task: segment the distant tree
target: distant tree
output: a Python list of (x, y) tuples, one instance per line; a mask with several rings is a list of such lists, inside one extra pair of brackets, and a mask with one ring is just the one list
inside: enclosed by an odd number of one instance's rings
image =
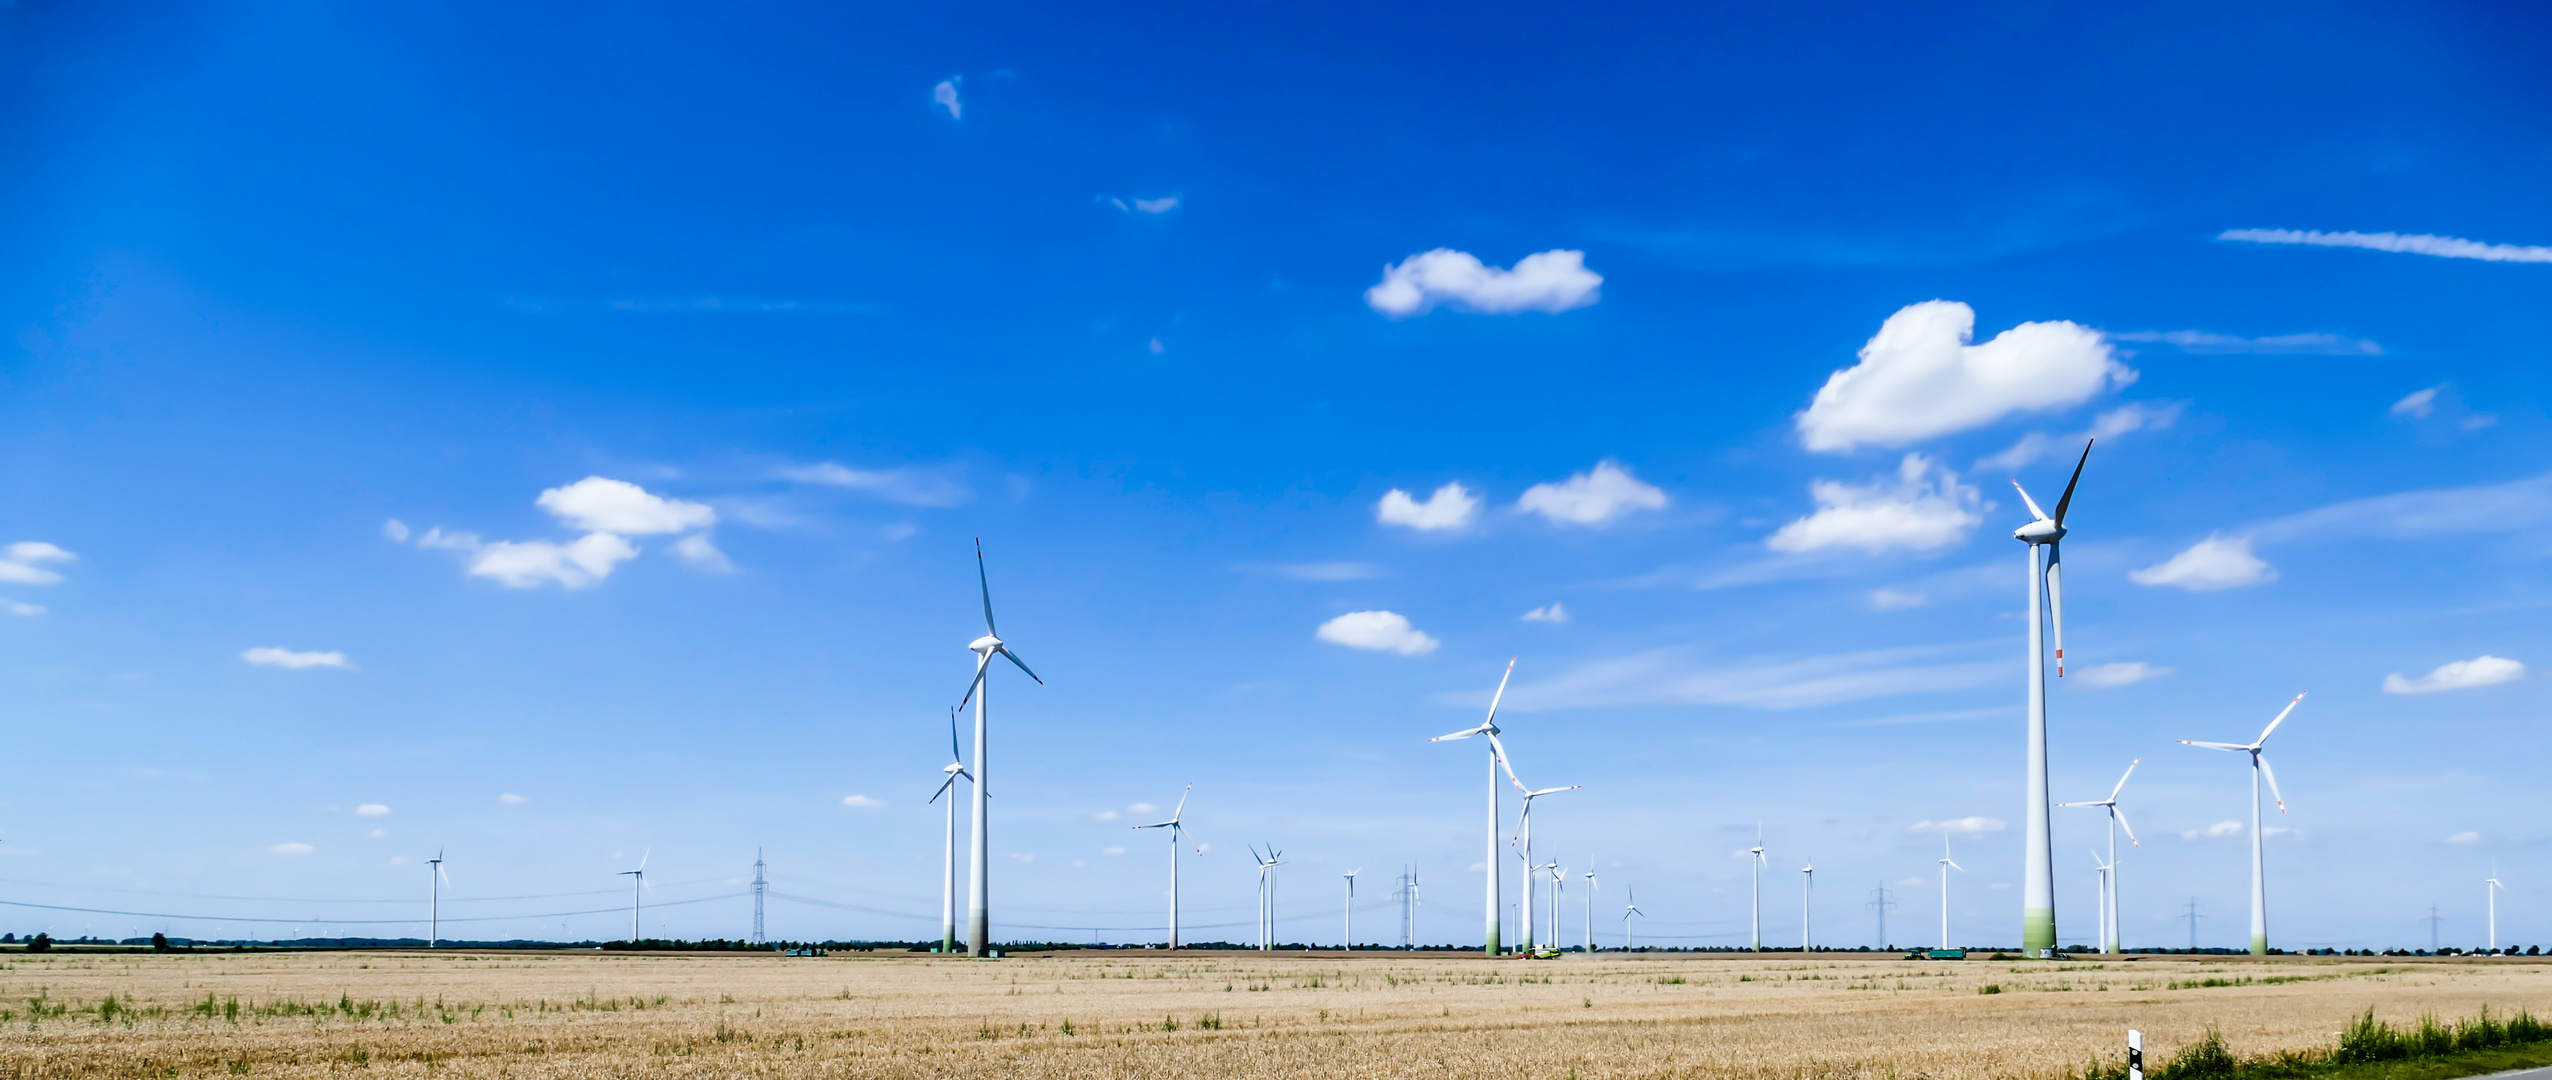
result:
[(40, 932), (27, 941), (26, 950), (30, 952), (39, 952), (48, 951), (51, 947), (52, 941), (47, 933)]
[(152, 935), (151, 944), (155, 952), (167, 952), (170, 948), (169, 942), (164, 932), (156, 932)]

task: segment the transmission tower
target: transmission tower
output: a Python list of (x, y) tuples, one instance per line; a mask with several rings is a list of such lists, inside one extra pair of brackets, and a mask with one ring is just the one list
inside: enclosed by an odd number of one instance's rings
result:
[(1866, 906), (1876, 910), (1878, 939), (1877, 946), (1882, 949), (1891, 948), (1886, 931), (1886, 914), (1889, 909), (1900, 905), (1891, 897), (1888, 889), (1883, 884), (1873, 890), (1872, 899)]
[(751, 888), (753, 903), (752, 944), (758, 945), (765, 944), (764, 902), (767, 885), (765, 877), (765, 866), (761, 849), (757, 849), (757, 859), (754, 865), (755, 875)]

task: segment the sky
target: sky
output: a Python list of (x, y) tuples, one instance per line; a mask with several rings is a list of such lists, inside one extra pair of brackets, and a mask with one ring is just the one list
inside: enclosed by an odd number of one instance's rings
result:
[[(2271, 943), (2285, 948), (2426, 946), (2483, 944), (2494, 867), (2501, 943), (2552, 943), (2552, 800), (2540, 665), (2552, 664), (2552, 383), (2540, 321), (2552, 280), (2552, 37), (2536, 9), (2453, 4), (1904, 8), (881, 6), (0, 5), (0, 692), (17, 766), (0, 790), (0, 930), (126, 936), (422, 935), (431, 856), (445, 853), (447, 935), (625, 937), (629, 877), (646, 860), (648, 935), (742, 937), (755, 852), (768, 861), (775, 938), (935, 938), (949, 714), (973, 669), (979, 539), (1003, 637), (1045, 682), (993, 671), (988, 783), (996, 939), (1158, 941), (1169, 873), (1157, 821), (1192, 783), (1181, 891), (1188, 939), (1251, 938), (1259, 847), (1276, 847), (1280, 937), (1335, 943), (1351, 869), (1358, 940), (1398, 942), (1397, 876), (1415, 868), (1421, 942), (1480, 941), (1484, 747), (1426, 740), (1478, 724), (1510, 658), (1502, 738), (1536, 802), (1535, 855), (1567, 867), (1563, 936), (1609, 945), (1635, 889), (1644, 944), (1746, 944), (1760, 828), (1764, 940), (1798, 941), (1808, 864), (1820, 944), (1931, 944), (1946, 834), (1954, 940), (2018, 943), (2027, 575), (2016, 480), (2048, 504), (2095, 435), (2066, 524), (2066, 673), (2048, 695), (2053, 797), (2100, 800), (2125, 770), (2120, 923), (2128, 946), (2245, 945), (2250, 817), (2244, 761), (2175, 740), (2244, 742), (2306, 692), (2266, 749), (2287, 804), (2266, 837)], [(2100, 811), (2054, 810), (2060, 940), (2091, 941)]]

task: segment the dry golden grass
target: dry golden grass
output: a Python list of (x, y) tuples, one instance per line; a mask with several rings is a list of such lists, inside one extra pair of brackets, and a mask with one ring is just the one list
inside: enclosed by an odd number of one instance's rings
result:
[(2430, 962), (2337, 958), (1929, 963), (1843, 957), (1684, 958), (1606, 956), (1539, 961), (1393, 956), (1095, 953), (976, 962), (892, 954), (829, 957), (456, 953), (82, 955), (0, 954), (0, 1060), (10, 1077), (201, 1076), (702, 1077), (1422, 1077), (2047, 1078), (2117, 1051), (2126, 1027), (2141, 1026), (2160, 1055), (2218, 1025), (2239, 1053), (2325, 1045), (2348, 1018), (2370, 1007), (2390, 1020), (2521, 1008), (2552, 1015), (2552, 966), (2515, 962)]

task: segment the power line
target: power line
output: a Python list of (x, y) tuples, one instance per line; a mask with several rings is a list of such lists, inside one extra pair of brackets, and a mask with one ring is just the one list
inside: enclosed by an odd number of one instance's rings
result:
[[(42, 904), (0, 899), (0, 906), (4, 906), (68, 912), (222, 923), (236, 922), (297, 925), (304, 924), (329, 925), (410, 925), (425, 920), (413, 919), (260, 918), (256, 917), (149, 912)], [(456, 918), (441, 920), (448, 922), (497, 922), (604, 914), (618, 914), (629, 909), (623, 907), (590, 910)], [(660, 902), (655, 907), (688, 905), (742, 897), (744, 892), (688, 900)]]

